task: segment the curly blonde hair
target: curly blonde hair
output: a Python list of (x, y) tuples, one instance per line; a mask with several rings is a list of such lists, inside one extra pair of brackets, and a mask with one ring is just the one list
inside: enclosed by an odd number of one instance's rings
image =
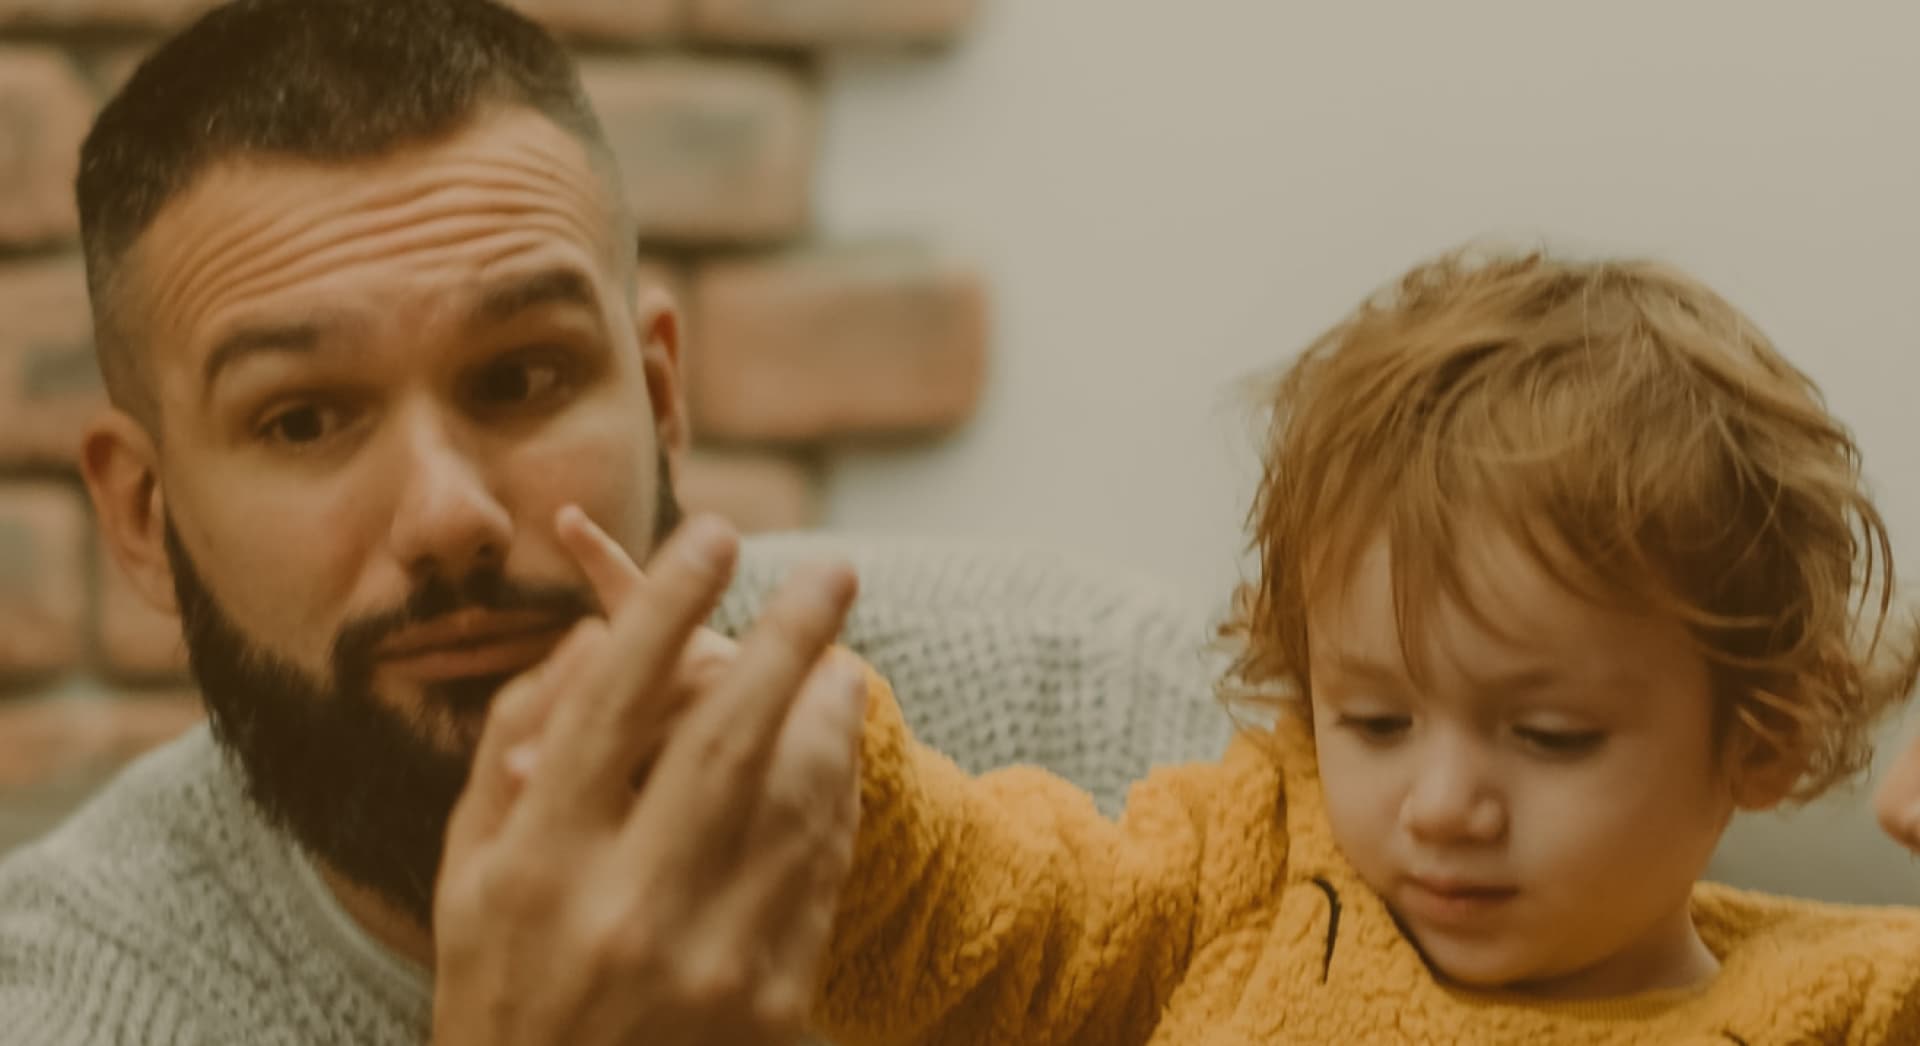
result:
[(1458, 563), (1456, 537), (1463, 525), (1500, 527), (1571, 591), (1613, 605), (1674, 616), (1688, 627), (1713, 673), (1717, 735), (1740, 728), (1797, 766), (1789, 799), (1810, 800), (1866, 767), (1872, 724), (1909, 694), (1919, 671), (1910, 616), (1895, 613), (1894, 567), (1886, 525), (1862, 484), (1857, 444), (1825, 407), (1819, 392), (1739, 311), (1690, 276), (1637, 260), (1575, 263), (1537, 253), (1476, 256), (1459, 251), (1422, 265), (1371, 297), (1259, 390), (1268, 421), (1262, 478), (1248, 519), (1259, 575), (1240, 587), (1223, 633), (1235, 657), (1222, 694), (1238, 707), (1268, 709), (1311, 696), (1307, 605), (1324, 571), (1350, 572), (1365, 544), (1383, 535), (1391, 550), (1401, 641), (1411, 651), (1424, 608), (1441, 594), (1489, 623)]

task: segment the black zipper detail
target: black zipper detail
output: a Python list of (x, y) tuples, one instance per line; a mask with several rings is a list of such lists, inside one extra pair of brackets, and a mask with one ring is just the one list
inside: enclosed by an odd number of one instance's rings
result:
[(1342, 911), (1341, 902), (1333, 885), (1324, 878), (1316, 877), (1311, 880), (1327, 897), (1330, 911), (1323, 962), (1321, 983), (1325, 984), (1328, 979)]

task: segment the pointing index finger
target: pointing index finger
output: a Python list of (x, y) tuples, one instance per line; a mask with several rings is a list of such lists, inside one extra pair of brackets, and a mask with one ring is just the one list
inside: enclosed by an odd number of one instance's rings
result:
[(602, 529), (576, 504), (568, 504), (559, 509), (555, 517), (555, 531), (563, 550), (569, 554), (585, 575), (607, 617), (613, 618), (633, 595), (645, 575), (624, 548)]

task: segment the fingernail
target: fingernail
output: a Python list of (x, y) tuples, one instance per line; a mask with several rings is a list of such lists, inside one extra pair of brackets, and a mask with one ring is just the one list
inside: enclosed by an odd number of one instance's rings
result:
[(507, 752), (504, 758), (504, 764), (509, 773), (521, 779), (526, 779), (531, 777), (539, 761), (538, 747), (536, 743), (528, 742), (514, 747)]

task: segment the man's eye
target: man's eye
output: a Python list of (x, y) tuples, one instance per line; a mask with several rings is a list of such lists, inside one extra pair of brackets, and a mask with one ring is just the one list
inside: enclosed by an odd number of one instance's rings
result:
[(561, 362), (549, 359), (514, 358), (490, 364), (476, 376), (471, 388), (474, 399), (485, 407), (509, 407), (542, 401), (559, 391), (567, 379), (567, 370)]
[(1411, 717), (1402, 715), (1341, 715), (1338, 720), (1338, 725), (1359, 734), (1364, 740), (1375, 743), (1385, 743), (1400, 739), (1411, 727)]
[(262, 438), (274, 443), (295, 447), (309, 446), (329, 437), (341, 427), (343, 413), (337, 409), (314, 404), (302, 404), (273, 413), (260, 428)]
[(1606, 738), (1605, 732), (1600, 730), (1554, 730), (1526, 727), (1514, 727), (1514, 734), (1528, 747), (1542, 754), (1562, 757), (1584, 755), (1598, 748)]

